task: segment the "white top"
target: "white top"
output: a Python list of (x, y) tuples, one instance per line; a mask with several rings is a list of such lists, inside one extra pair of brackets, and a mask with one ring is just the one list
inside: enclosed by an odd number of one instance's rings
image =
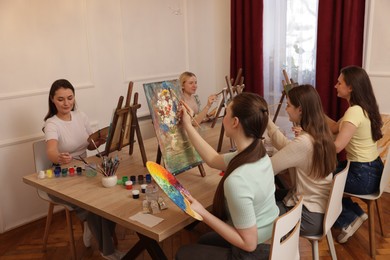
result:
[(61, 152), (69, 152), (73, 158), (80, 155), (86, 154), (86, 150), (89, 144), (87, 140), (89, 136), (92, 132), (87, 116), (83, 113), (78, 111), (71, 111), (71, 121), (66, 121), (62, 120), (56, 116), (56, 115), (46, 120), (44, 128), (45, 136), (46, 141), (54, 139), (58, 141), (58, 150), (61, 154)]
[(309, 174), (311, 169), (313, 153), (313, 141), (311, 136), (303, 130), (300, 135), (291, 141), (282, 134), (271, 120), (267, 127), (268, 134), (275, 148), (280, 150), (272, 156), (271, 159), (275, 175), (284, 170), (289, 169), (293, 187), (283, 201), (286, 206), (294, 206), (298, 200), (297, 195), (303, 195), (303, 204), (310, 212), (325, 213), (325, 211), (329, 196), (332, 182), (332, 175), (331, 173), (322, 179), (315, 179)]

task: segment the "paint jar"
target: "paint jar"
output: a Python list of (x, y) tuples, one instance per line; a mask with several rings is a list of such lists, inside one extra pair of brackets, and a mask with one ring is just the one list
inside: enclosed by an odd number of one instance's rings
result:
[[(126, 185), (126, 183), (128, 180), (128, 176), (122, 176), (122, 184), (125, 185)], [(133, 185), (133, 182), (132, 183)]]
[(146, 200), (150, 203), (152, 201), (157, 201), (158, 199), (158, 188), (157, 186), (152, 184), (148, 184), (145, 191), (146, 195)]
[(141, 192), (143, 193), (147, 192), (146, 191), (147, 184), (142, 184), (141, 187)]
[(61, 172), (62, 176), (63, 177), (67, 177), (68, 173), (68, 168), (62, 168)]
[(53, 170), (52, 169), (48, 169), (47, 168), (46, 173), (47, 178), (53, 178)]
[(82, 167), (77, 167), (76, 169), (77, 175), (81, 176), (82, 174)]
[(131, 175), (130, 178), (130, 180), (134, 183), (132, 184), (136, 184), (136, 176), (135, 175)]
[(41, 170), (38, 174), (38, 179), (44, 179), (45, 177), (45, 171)]
[(146, 183), (148, 183), (148, 184), (152, 182), (152, 179), (150, 174), (147, 174), (145, 175)]
[(114, 187), (117, 183), (117, 176), (115, 175), (111, 176), (109, 176), (107, 177), (103, 176), (102, 179), (102, 185), (107, 188), (112, 187)]
[(126, 181), (125, 184), (127, 190), (131, 190), (132, 189), (132, 185), (133, 185), (132, 181)]
[(138, 184), (143, 184), (144, 182), (144, 176), (142, 175), (138, 175)]
[(133, 190), (132, 193), (133, 199), (139, 199), (139, 190)]
[(61, 167), (60, 166), (56, 166), (54, 170), (54, 173), (55, 177), (60, 177), (61, 175)]
[(74, 175), (75, 177), (75, 171), (74, 167), (70, 167), (68, 168), (69, 176), (73, 177)]

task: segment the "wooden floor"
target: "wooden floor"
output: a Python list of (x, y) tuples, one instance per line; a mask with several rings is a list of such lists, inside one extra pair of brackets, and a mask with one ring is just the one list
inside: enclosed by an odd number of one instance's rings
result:
[[(46, 253), (42, 252), (42, 240), (45, 222), (45, 218), (0, 235), (0, 260), (35, 259), (70, 259), (70, 251), (68, 246), (66, 228), (65, 216), (64, 212), (59, 212), (54, 215), (49, 239), (48, 248)], [(342, 245), (335, 242), (336, 251), (339, 259), (371, 259), (369, 255), (368, 226), (367, 220), (356, 233), (346, 244)], [(180, 245), (196, 242), (199, 236), (203, 233), (209, 230), (202, 222), (190, 231), (184, 230), (167, 239), (161, 243), (163, 249), (169, 259), (173, 259), (176, 251)], [(82, 228), (80, 223), (74, 216), (74, 233), (77, 245), (76, 248), (79, 259), (103, 259), (100, 255), (94, 242), (91, 248), (85, 248), (82, 241)], [(126, 230), (118, 226), (117, 228), (118, 244), (118, 249), (122, 251), (126, 251), (136, 243), (137, 239), (136, 235), (130, 230)], [(380, 236), (379, 225), (376, 226), (377, 259), (390, 259), (390, 238), (384, 238)], [(382, 196), (382, 201), (385, 224), (385, 232), (390, 233), (390, 194), (385, 192)], [(312, 259), (311, 254), (311, 245), (307, 240), (300, 238), (300, 247), (301, 259), (306, 260)], [(331, 259), (325, 239), (320, 242), (320, 259)], [(144, 260), (151, 259), (146, 251), (136, 260)], [(337, 236), (337, 232), (335, 229), (332, 235)], [(360, 205), (366, 210), (365, 204)]]

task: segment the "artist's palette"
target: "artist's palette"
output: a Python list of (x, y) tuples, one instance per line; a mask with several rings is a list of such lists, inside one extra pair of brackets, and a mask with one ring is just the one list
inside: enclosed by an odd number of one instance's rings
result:
[(148, 161), (146, 164), (147, 169), (155, 181), (173, 202), (180, 208), (185, 212), (194, 218), (198, 220), (203, 220), (203, 218), (196, 212), (191, 209), (189, 200), (183, 195), (189, 195), (189, 193), (170, 172), (160, 165), (154, 162)]

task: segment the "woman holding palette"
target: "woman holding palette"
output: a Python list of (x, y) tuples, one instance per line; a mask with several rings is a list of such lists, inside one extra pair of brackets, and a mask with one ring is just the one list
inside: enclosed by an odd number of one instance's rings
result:
[(232, 138), (237, 146), (237, 151), (225, 154), (218, 154), (198, 133), (191, 123), (191, 119), (188, 113), (182, 113), (182, 119), (184, 127), (190, 140), (202, 158), (209, 166), (225, 172), (218, 186), (214, 197), (212, 214), (206, 210), (195, 198), (188, 196), (192, 209), (202, 216), (204, 222), (215, 231), (203, 235), (197, 244), (184, 246), (179, 249), (176, 255), (176, 259), (268, 259), (269, 251), (269, 245), (264, 244), (272, 235), (273, 222), (278, 217), (279, 211), (275, 201), (274, 193), (275, 191), (274, 176), (271, 162), (262, 143), (261, 138), (267, 126), (269, 116), (266, 101), (261, 97), (252, 93), (243, 93), (234, 97), (226, 109), (226, 114), (223, 120), (226, 136)]
[[(47, 156), (54, 164), (66, 164), (71, 162), (74, 157), (86, 157), (86, 149), (94, 149), (106, 140), (98, 140), (94, 144), (90, 144), (87, 140), (89, 136), (92, 132), (86, 115), (78, 111), (75, 111), (75, 90), (71, 83), (65, 79), (55, 80), (51, 87), (48, 100), (49, 106), (49, 111), (44, 119), (45, 123), (43, 130), (45, 134)], [(84, 223), (84, 229), (83, 240), (86, 247), (91, 246), (91, 231), (97, 241), (102, 256), (106, 259), (120, 259), (123, 254), (115, 249), (113, 238), (115, 230), (115, 223), (62, 200), (54, 196), (49, 195), (53, 201), (68, 205), (74, 209), (77, 215)]]

